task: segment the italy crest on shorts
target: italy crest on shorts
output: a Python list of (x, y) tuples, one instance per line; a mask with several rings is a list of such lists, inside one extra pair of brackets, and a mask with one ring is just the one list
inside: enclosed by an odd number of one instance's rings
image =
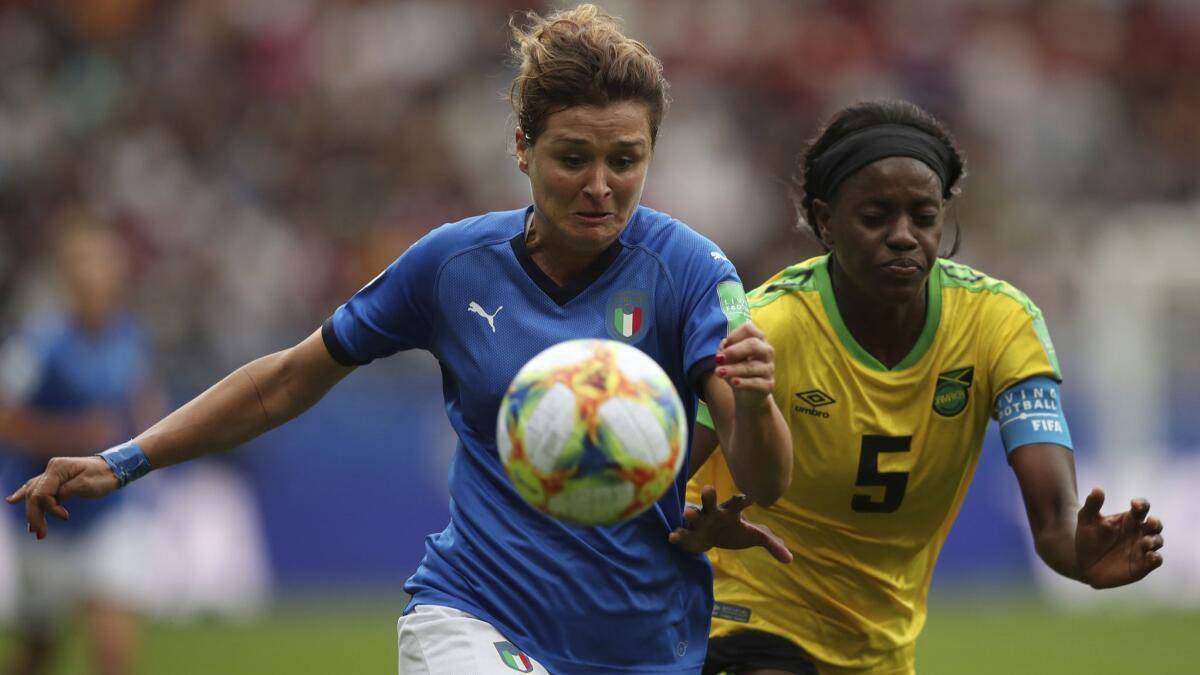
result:
[(640, 340), (645, 334), (648, 328), (651, 313), (648, 300), (648, 294), (645, 290), (627, 289), (613, 293), (607, 304), (606, 317), (607, 333), (613, 338), (623, 342), (632, 344)]
[(533, 665), (529, 657), (522, 652), (509, 642), (504, 641), (494, 643), (495, 648), (504, 664), (515, 671), (523, 673), (528, 673), (533, 671)]

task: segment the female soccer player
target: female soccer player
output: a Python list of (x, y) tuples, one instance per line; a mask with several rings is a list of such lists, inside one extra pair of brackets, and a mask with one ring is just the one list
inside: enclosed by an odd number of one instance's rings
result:
[[(670, 545), (668, 535), (682, 523), (685, 475), (653, 509), (630, 521), (609, 528), (575, 528), (547, 518), (526, 505), (504, 475), (494, 439), (499, 401), (516, 370), (543, 348), (573, 337), (624, 339), (654, 357), (671, 376), (693, 420), (699, 393), (709, 402), (734, 474), (755, 500), (770, 504), (787, 488), (792, 464), (790, 434), (772, 398), (774, 358), (758, 327), (746, 322), (745, 297), (734, 269), (715, 246), (677, 220), (638, 205), (667, 99), (660, 63), (643, 45), (622, 35), (614, 19), (588, 4), (513, 28), (520, 71), (510, 90), (517, 119), (515, 145), (518, 168), (529, 177), (534, 203), (525, 209), (491, 213), (438, 227), (415, 244), (299, 345), (248, 364), (128, 443), (91, 458), (58, 458), (8, 499), (25, 502), (29, 525), (39, 538), (46, 535), (46, 512), (65, 518), (64, 498), (105, 494), (150, 470), (235, 446), (300, 414), (357, 366), (405, 349), (425, 348), (440, 360), (446, 409), (459, 441), (450, 471), (451, 521), (444, 531), (428, 538), (424, 560), (405, 586), (413, 597), (398, 625), (401, 673), (610, 672), (697, 672), (703, 660), (712, 610), (711, 568), (703, 557)], [(616, 308), (641, 309), (642, 322), (630, 333), (608, 324)]]
[[(906, 101), (882, 101), (855, 105), (839, 112), (811, 143), (802, 161), (802, 214), (830, 253), (784, 269), (750, 294), (751, 315), (776, 350), (776, 401), (787, 417), (795, 449), (794, 480), (787, 494), (770, 508), (750, 507), (745, 515), (781, 536), (796, 558), (792, 565), (778, 565), (761, 550), (713, 550), (716, 609), (705, 673), (912, 673), (916, 638), (924, 623), (927, 593), (936, 559), (975, 469), (989, 417), (997, 417), (1009, 461), (1020, 485), (1038, 555), (1055, 571), (1101, 589), (1136, 582), (1161, 564), (1162, 522), (1148, 515), (1149, 503), (1136, 498), (1124, 514), (1101, 516), (1104, 492), (1094, 488), (1079, 509), (1069, 431), (1059, 403), (1061, 373), (1042, 315), (1026, 296), (1008, 284), (939, 257), (945, 211), (965, 170), (962, 155), (938, 120)], [(718, 453), (695, 475), (693, 484), (734, 493), (736, 480)], [(719, 439), (702, 427), (697, 431), (692, 460), (701, 462)], [(704, 488), (703, 501), (714, 504), (714, 490)]]
[[(38, 470), (53, 453), (86, 453), (124, 438), (166, 411), (165, 395), (148, 370), (150, 356), (141, 326), (125, 308), (128, 266), (119, 236), (84, 210), (71, 209), (57, 222), (55, 267), (65, 292), (62, 307), (29, 315), (18, 332), (0, 348), (0, 479), (23, 477)], [(3, 672), (33, 675), (50, 672), (63, 644), (63, 629), (76, 615), (86, 635), (92, 664), (98, 674), (133, 673), (139, 639), (142, 574), (127, 563), (143, 553), (141, 532), (116, 537), (130, 517), (126, 495), (81, 504), (51, 547), (20, 541), (14, 558), (19, 582), (14, 646)]]

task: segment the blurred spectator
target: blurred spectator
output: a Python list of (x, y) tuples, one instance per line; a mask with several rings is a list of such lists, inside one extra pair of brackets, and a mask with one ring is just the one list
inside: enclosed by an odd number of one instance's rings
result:
[[(97, 226), (89, 214), (66, 211), (56, 238), (56, 269), (63, 285), (65, 307), (32, 315), (0, 351), (0, 441), (6, 449), (7, 489), (14, 489), (55, 454), (86, 454), (119, 443), (166, 411), (163, 397), (149, 377), (146, 343), (139, 326), (123, 307), (126, 264), (122, 243), (113, 232)], [(130, 672), (136, 649), (138, 620), (135, 612), (143, 586), (139, 564), (145, 553), (143, 539), (123, 523), (131, 514), (121, 494), (106, 499), (73, 503), (64, 538), (48, 547), (23, 537), (14, 547), (18, 582), (16, 642), (10, 673), (29, 674), (48, 672), (66, 619), (77, 610), (87, 635), (96, 671), (105, 675)], [(18, 520), (24, 514), (17, 509), (6, 509)]]
[[(504, 47), (503, 20), (518, 5), (547, 3), (360, 0), (34, 2), (7, 0), (0, 10), (0, 293), (27, 271), (44, 245), (38, 228), (61, 197), (82, 194), (124, 224), (146, 283), (138, 300), (162, 353), (188, 393), (206, 384), (205, 373), (224, 371), (305, 331), (434, 222), (454, 220), (487, 204), (523, 204), (527, 197), (495, 148), (507, 122), (500, 99), (508, 76), (493, 66)], [(825, 114), (856, 99), (893, 95), (911, 99), (948, 120), (971, 158), (972, 212), (963, 214), (972, 261), (1006, 274), (1010, 260), (1026, 260), (1028, 240), (1053, 216), (1056, 235), (1071, 240), (1084, 233), (1095, 212), (1129, 200), (1194, 201), (1200, 189), (1200, 9), (1182, 0), (903, 0), (891, 3), (762, 1), (753, 7), (717, 0), (644, 3), (614, 0), (607, 4), (664, 57), (677, 99), (657, 159), (670, 168), (648, 184), (647, 203), (682, 217), (729, 248), (749, 285), (806, 251), (793, 237), (794, 218), (783, 187), (804, 133)], [(1053, 317), (1070, 299), (1047, 282), (1024, 284)]]

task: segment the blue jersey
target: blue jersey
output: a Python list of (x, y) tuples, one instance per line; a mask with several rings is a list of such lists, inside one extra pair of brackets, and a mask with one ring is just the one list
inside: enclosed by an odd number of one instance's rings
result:
[(499, 402), (515, 373), (538, 352), (565, 339), (597, 337), (621, 340), (640, 348), (663, 366), (683, 398), (690, 430), (695, 415), (699, 378), (712, 369), (716, 352), (729, 327), (717, 291), (740, 283), (734, 269), (715, 245), (677, 220), (640, 206), (619, 238), (575, 284), (559, 288), (535, 264), (525, 248), (524, 228), (529, 209), (488, 214), (438, 228), (420, 240), (327, 320), (322, 334), (333, 357), (348, 365), (363, 364), (403, 349), (426, 348), (440, 361), (446, 410), (459, 440), (449, 473), (450, 522), (444, 531), (427, 538), (425, 559), (404, 588), (413, 595), (408, 609), (423, 604), (450, 606), (486, 621), (553, 672), (696, 672), (703, 662), (712, 607), (711, 570), (704, 557), (688, 554), (668, 543), (668, 534), (682, 524), (686, 471), (654, 507), (631, 521), (608, 527), (576, 527), (553, 520), (528, 506), (513, 488), (498, 458), (495, 436)]
[[(109, 441), (113, 444), (129, 439), (134, 434), (133, 401), (147, 378), (148, 349), (142, 332), (130, 315), (120, 315), (111, 320), (105, 329), (97, 333), (88, 333), (69, 316), (56, 314), (36, 317), (6, 343), (0, 359), (0, 401), (42, 413), (79, 414), (102, 410), (119, 418), (118, 435)], [(123, 490), (100, 499), (77, 499), (68, 504), (71, 516), (69, 521), (55, 524), (56, 530), (66, 534), (86, 528), (97, 516), (123, 499)], [(20, 448), (6, 448), (4, 466), (5, 487), (14, 490), (26, 480), (44, 470), (47, 458), (36, 459), (20, 452)], [(14, 509), (13, 513), (23, 518), (23, 509)]]

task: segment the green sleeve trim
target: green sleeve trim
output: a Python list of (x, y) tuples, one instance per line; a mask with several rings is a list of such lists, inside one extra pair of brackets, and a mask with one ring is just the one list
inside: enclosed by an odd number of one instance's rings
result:
[(702, 425), (707, 428), (715, 431), (715, 426), (712, 420), (709, 409), (706, 403), (700, 400), (697, 410), (696, 423)]
[(1062, 381), (1061, 370), (1054, 345), (1052, 341), (1041, 310), (1022, 292), (1007, 282), (990, 277), (970, 267), (947, 260), (939, 260), (944, 279), (944, 286), (948, 288), (960, 288), (967, 292), (979, 293), (986, 292), (1007, 297), (1022, 307), (1031, 320), (1035, 332), (1040, 341), (1048, 361), (1054, 371), (1054, 379)]
[(824, 257), (813, 259), (787, 267), (757, 288), (748, 293), (748, 299), (751, 309), (757, 309), (767, 306), (782, 296), (798, 292), (810, 292), (816, 290), (815, 278), (816, 268), (823, 263)]
[(935, 265), (929, 274), (926, 285), (927, 293), (927, 311), (922, 331), (910, 352), (893, 368), (887, 367), (858, 343), (850, 333), (841, 316), (832, 287), (828, 269), (828, 256), (824, 256), (815, 268), (815, 283), (820, 292), (822, 303), (828, 318), (844, 347), (854, 359), (873, 370), (885, 372), (903, 370), (911, 367), (921, 360), (931, 347), (939, 325), (942, 306), (942, 271), (940, 265)]

